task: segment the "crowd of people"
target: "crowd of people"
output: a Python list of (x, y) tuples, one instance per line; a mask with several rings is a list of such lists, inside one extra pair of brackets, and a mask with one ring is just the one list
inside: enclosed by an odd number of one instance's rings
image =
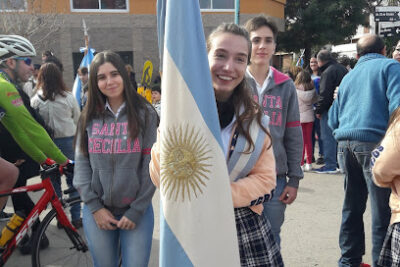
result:
[[(214, 89), (222, 140), (227, 163), (236, 153), (249, 153), (251, 157), (243, 177), (237, 177), (230, 183), (238, 238), (241, 266), (283, 266), (280, 232), (285, 219), (285, 207), (295, 201), (300, 181), (308, 170), (327, 175), (343, 172), (345, 196), (343, 204), (339, 243), (341, 251), (339, 266), (363, 266), (362, 257), (365, 253), (363, 217), (368, 196), (371, 200), (372, 220), (373, 266), (400, 266), (400, 231), (398, 181), (400, 170), (396, 164), (400, 156), (398, 146), (400, 119), (400, 85), (399, 42), (393, 53), (393, 59), (386, 58), (386, 48), (382, 39), (374, 34), (361, 37), (357, 44), (358, 63), (351, 68), (348, 59), (337, 60), (328, 50), (322, 50), (312, 57), (307, 68), (293, 66), (284, 73), (271, 66), (271, 60), (275, 52), (278, 30), (275, 24), (261, 14), (247, 21), (243, 27), (233, 24), (222, 24), (209, 35), (206, 44), (212, 84)], [(66, 177), (66, 184), (77, 189), (84, 204), (71, 206), (71, 223), (77, 228), (83, 227), (93, 261), (95, 266), (117, 266), (120, 257), (126, 266), (147, 266), (150, 257), (154, 220), (151, 199), (160, 182), (160, 142), (156, 136), (161, 113), (161, 84), (158, 80), (152, 88), (152, 104), (139, 95), (132, 67), (126, 65), (116, 52), (104, 51), (96, 54), (89, 68), (83, 66), (77, 70), (83, 88), (79, 104), (63, 80), (63, 63), (50, 51), (43, 52), (41, 65), (32, 63), (37, 52), (28, 39), (14, 35), (0, 35), (0, 190), (26, 185), (28, 179), (38, 175), (41, 164), (55, 162), (64, 166), (75, 159), (75, 173)], [(35, 204), (25, 192), (12, 197), (14, 209), (28, 215)], [(27, 234), (18, 247), (24, 255), (31, 252), (31, 239)], [(61, 181), (53, 181), (57, 195), (61, 196)], [(48, 237), (41, 241), (41, 248), (49, 247)], [(0, 209), (4, 207), (7, 199), (3, 196), (0, 200)], [(316, 141), (318, 141), (318, 158), (314, 158)], [(256, 140), (250, 132), (250, 126), (258, 134)], [(0, 217), (7, 219), (10, 215), (2, 211)], [(39, 220), (32, 227), (34, 232), (39, 224)], [(246, 147), (247, 151), (239, 151), (240, 147)], [(314, 169), (313, 164), (322, 166)]]

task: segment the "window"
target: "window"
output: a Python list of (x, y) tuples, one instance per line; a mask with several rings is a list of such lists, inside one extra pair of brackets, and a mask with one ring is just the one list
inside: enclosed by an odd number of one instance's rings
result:
[(0, 0), (0, 10), (25, 10), (25, 0)]
[(201, 9), (222, 10), (231, 10), (235, 8), (235, 0), (199, 0)]
[(95, 12), (101, 11), (105, 11), (109, 12), (116, 11), (128, 11), (128, 0), (71, 0), (72, 8), (73, 11), (97, 11)]

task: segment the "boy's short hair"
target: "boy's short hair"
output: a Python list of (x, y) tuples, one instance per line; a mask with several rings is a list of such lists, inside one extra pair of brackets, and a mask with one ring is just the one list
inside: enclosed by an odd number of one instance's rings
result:
[(156, 84), (152, 86), (151, 91), (156, 91), (160, 93), (161, 95), (161, 88), (159, 84)]
[(84, 75), (88, 74), (88, 68), (86, 67), (81, 67), (78, 69), (78, 73), (82, 74), (80, 75)]
[(276, 42), (278, 31), (278, 29), (275, 23), (267, 18), (265, 15), (259, 15), (247, 21), (244, 26), (249, 33), (255, 31), (264, 26), (268, 27), (272, 32), (274, 37), (275, 42)]

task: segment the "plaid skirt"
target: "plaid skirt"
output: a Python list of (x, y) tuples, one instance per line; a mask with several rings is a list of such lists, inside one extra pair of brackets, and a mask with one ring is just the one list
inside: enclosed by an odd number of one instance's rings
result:
[(255, 213), (249, 208), (235, 208), (235, 216), (239, 247), (241, 266), (246, 267), (256, 267), (266, 266), (277, 267), (284, 266), (279, 247), (275, 242), (272, 233), (270, 223), (265, 219), (263, 215), (259, 215)]
[(387, 233), (385, 238), (378, 262), (378, 266), (387, 267), (391, 267), (400, 266), (400, 223), (394, 223), (388, 227)]

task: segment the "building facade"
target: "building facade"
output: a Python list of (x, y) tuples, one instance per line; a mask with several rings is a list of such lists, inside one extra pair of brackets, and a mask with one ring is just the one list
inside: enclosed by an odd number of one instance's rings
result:
[[(72, 86), (76, 71), (83, 55), (79, 49), (85, 46), (82, 21), (85, 20), (90, 38), (90, 46), (97, 51), (110, 50), (116, 51), (124, 58), (125, 62), (133, 66), (138, 82), (140, 79), (143, 65), (146, 60), (152, 60), (156, 72), (159, 64), (158, 51), (156, 7), (156, 0), (54, 0), (54, 3), (50, 0), (0, 0), (0, 13), (9, 13), (15, 10), (26, 13), (26, 16), (32, 16), (38, 13), (56, 15), (45, 19), (57, 19), (62, 22), (61, 27), (53, 34), (49, 38), (40, 49), (45, 50), (51, 50), (64, 63), (64, 77), (68, 87)], [(202, 11), (204, 29), (206, 36), (214, 28), (222, 22), (234, 22), (235, 16), (235, 0), (199, 0)], [(240, 5), (240, 22), (243, 23), (248, 19), (263, 12), (277, 23), (279, 29), (284, 30), (284, 7), (287, 0), (241, 0)], [(35, 63), (40, 63), (40, 55), (35, 59)], [(188, 2), (197, 0), (184, 0)]]

